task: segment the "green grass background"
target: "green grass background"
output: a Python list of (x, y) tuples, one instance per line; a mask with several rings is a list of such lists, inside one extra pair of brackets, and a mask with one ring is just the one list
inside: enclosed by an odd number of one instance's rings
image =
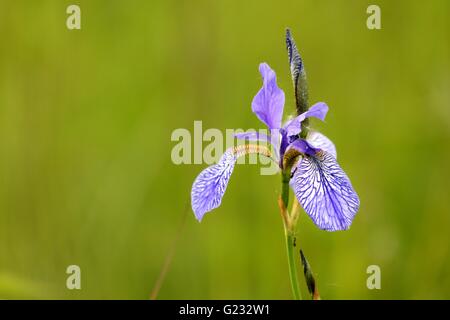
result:
[[(174, 165), (171, 161), (171, 132), (177, 128), (193, 129), (193, 120), (203, 120), (203, 128), (261, 128), (249, 106), (261, 83), (257, 64), (266, 61), (277, 71), (279, 85), (286, 91), (286, 114), (293, 113), (294, 104), (284, 42), (284, 28), (291, 27), (305, 62), (309, 80), (310, 102), (325, 101), (331, 108), (325, 123), (312, 122), (314, 126), (333, 139), (338, 149), (339, 160), (360, 196), (361, 207), (349, 232), (329, 233), (317, 229), (304, 213), (300, 219), (298, 243), (305, 251), (315, 273), (323, 299), (450, 298), (449, 206), (450, 152), (450, 3), (445, 0), (425, 1), (196, 1), (0, 1), (0, 298), (148, 299), (182, 219), (193, 180), (206, 165)], [(200, 225), (190, 211), (171, 265), (158, 297), (164, 299), (291, 299), (282, 226), (276, 203), (280, 176), (260, 176), (258, 165), (236, 166), (221, 207), (209, 214)], [(72, 3), (82, 6), (82, 30), (70, 31), (66, 28), (66, 7)], [(67, 265), (80, 265), (82, 290), (68, 291), (65, 286)], [(381, 6), (382, 30), (366, 29), (366, 9), (370, 3)], [(366, 267), (373, 264), (381, 266), (382, 290), (366, 289)]]

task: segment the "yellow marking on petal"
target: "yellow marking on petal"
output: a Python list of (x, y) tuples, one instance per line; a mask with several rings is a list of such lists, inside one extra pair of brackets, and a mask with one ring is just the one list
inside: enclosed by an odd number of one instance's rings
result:
[(292, 168), (295, 164), (299, 157), (300, 156), (303, 154), (299, 152), (299, 151), (293, 148), (291, 148), (284, 154), (283, 161), (283, 168)]
[(259, 154), (263, 155), (267, 157), (271, 157), (272, 155), (270, 149), (265, 146), (253, 144), (247, 144), (243, 145), (240, 145), (233, 148), (232, 149), (233, 154), (239, 157), (240, 156), (251, 154)]

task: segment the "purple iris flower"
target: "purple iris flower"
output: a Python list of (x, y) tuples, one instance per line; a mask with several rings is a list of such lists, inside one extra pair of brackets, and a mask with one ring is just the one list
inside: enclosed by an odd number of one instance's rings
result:
[(270, 135), (262, 135), (256, 132), (249, 132), (235, 135), (237, 138), (252, 141), (269, 142), (275, 151), (274, 155), (266, 148), (254, 145), (240, 146), (228, 149), (223, 155), (218, 163), (207, 168), (200, 173), (193, 184), (191, 194), (191, 203), (193, 211), (198, 221), (202, 220), (203, 216), (220, 205), (238, 157), (252, 152), (262, 154), (269, 157), (275, 161), (283, 172), (288, 171), (290, 179), (289, 183), (294, 192), (299, 203), (317, 226), (321, 229), (329, 231), (345, 230), (349, 228), (355, 215), (359, 208), (359, 199), (351, 184), (349, 179), (336, 160), (337, 156), (334, 144), (324, 135), (316, 131), (308, 130), (306, 135), (302, 134), (302, 125), (309, 117), (315, 117), (323, 121), (328, 111), (328, 107), (324, 102), (319, 102), (310, 107), (307, 111), (281, 125), (285, 100), (285, 94), (277, 85), (275, 72), (264, 62), (258, 67), (263, 79), (263, 85), (252, 101), (252, 110), (261, 121), (270, 129)]

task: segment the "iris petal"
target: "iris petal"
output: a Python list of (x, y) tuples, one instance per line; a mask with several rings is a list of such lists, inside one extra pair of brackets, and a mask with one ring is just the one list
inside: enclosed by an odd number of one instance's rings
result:
[(324, 135), (316, 131), (309, 131), (308, 135), (306, 139), (309, 144), (315, 148), (321, 149), (332, 155), (337, 159), (337, 155), (336, 148), (332, 141)]
[(331, 231), (345, 230), (349, 228), (355, 215), (359, 208), (359, 198), (352, 186), (350, 181), (345, 173), (340, 167), (332, 155), (324, 151), (319, 151), (313, 156), (304, 156), (298, 164), (293, 177), (290, 182), (293, 189), (300, 204), (316, 225), (321, 229)]
[(281, 127), (281, 123), (285, 101), (285, 97), (284, 93), (277, 85), (275, 72), (265, 63), (260, 63), (259, 70), (263, 78), (263, 86), (255, 96), (252, 102), (252, 110), (262, 122), (266, 124), (271, 129), (278, 129)]
[(293, 136), (299, 134), (301, 131), (301, 123), (307, 118), (311, 117), (315, 117), (323, 121), (324, 120), (329, 108), (324, 102), (318, 102), (309, 108), (309, 110), (296, 117), (285, 124), (284, 128), (288, 136)]
[(302, 139), (296, 139), (290, 144), (289, 145), (286, 150), (293, 149), (294, 149), (303, 154), (311, 155), (315, 155), (320, 150), (309, 144), (309, 142)]
[(202, 171), (197, 177), (193, 184), (191, 192), (191, 206), (198, 221), (201, 221), (204, 215), (208, 212), (220, 206), (222, 198), (225, 192), (236, 162), (237, 158), (235, 154), (232, 151), (228, 150), (223, 155), (217, 164), (211, 166)]
[(303, 112), (304, 118), (312, 117), (315, 117), (323, 121), (324, 121), (326, 115), (329, 109), (329, 108), (326, 103), (322, 102), (317, 102), (317, 103), (310, 107), (309, 110), (304, 113)]

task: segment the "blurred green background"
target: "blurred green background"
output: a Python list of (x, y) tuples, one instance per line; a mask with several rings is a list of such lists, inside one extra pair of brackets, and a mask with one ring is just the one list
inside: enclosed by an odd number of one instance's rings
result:
[[(0, 298), (148, 299), (175, 236), (180, 236), (173, 260), (157, 298), (166, 299), (291, 299), (282, 225), (276, 202), (280, 176), (260, 176), (258, 165), (237, 165), (220, 208), (205, 217), (200, 225), (189, 209), (182, 233), (177, 231), (187, 209), (192, 181), (206, 165), (174, 165), (171, 161), (171, 132), (178, 127), (193, 130), (193, 120), (203, 120), (203, 128), (262, 128), (250, 108), (251, 99), (261, 86), (258, 63), (267, 61), (278, 74), (278, 85), (286, 91), (286, 113), (295, 111), (284, 41), (284, 29), (291, 27), (308, 71), (310, 102), (325, 101), (331, 107), (325, 124), (316, 122), (312, 124), (333, 139), (338, 149), (339, 160), (361, 198), (361, 207), (349, 232), (330, 233), (317, 229), (304, 213), (300, 220), (298, 244), (303, 248), (315, 272), (323, 299), (450, 298), (449, 206), (450, 154), (450, 1), (443, 1), (198, 1), (0, 1)], [(366, 29), (366, 9), (370, 3), (381, 6), (382, 30)], [(73, 263), (81, 267), (81, 290), (66, 290), (66, 268)], [(66, 6), (80, 4), (82, 30), (66, 29)], [(368, 290), (366, 268), (373, 263), (381, 267), (382, 290)], [(302, 291), (307, 293), (302, 277)]]

